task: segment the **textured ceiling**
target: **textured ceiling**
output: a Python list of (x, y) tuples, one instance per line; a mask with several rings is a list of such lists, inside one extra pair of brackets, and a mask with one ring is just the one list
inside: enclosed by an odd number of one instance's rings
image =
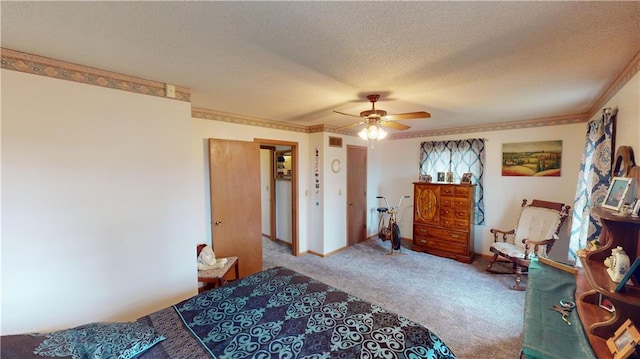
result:
[(365, 95), (375, 92), (382, 95), (377, 107), (392, 113), (428, 111), (432, 118), (403, 121), (415, 131), (432, 130), (563, 116), (585, 115), (640, 50), (640, 2), (235, 2), (0, 2), (2, 47), (190, 88), (192, 106), (261, 119), (289, 122), (301, 125), (344, 126), (358, 119), (336, 114), (332, 110), (356, 114), (370, 108)]

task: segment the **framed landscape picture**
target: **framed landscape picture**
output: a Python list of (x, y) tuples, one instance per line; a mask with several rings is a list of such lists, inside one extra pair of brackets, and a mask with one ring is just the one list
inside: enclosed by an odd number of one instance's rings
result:
[(502, 176), (525, 176), (548, 177), (559, 177), (561, 174), (562, 140), (554, 140), (552, 141), (522, 142), (518, 143), (504, 143), (502, 147)]

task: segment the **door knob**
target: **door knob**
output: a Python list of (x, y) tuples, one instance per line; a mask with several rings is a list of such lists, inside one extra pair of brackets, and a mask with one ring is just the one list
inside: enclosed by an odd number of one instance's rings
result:
[(214, 224), (217, 226), (221, 225), (223, 223), (220, 221), (216, 221)]

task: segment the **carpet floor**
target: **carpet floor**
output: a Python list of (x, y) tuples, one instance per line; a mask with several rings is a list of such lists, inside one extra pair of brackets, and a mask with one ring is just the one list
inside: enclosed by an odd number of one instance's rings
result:
[(485, 269), (488, 262), (485, 258), (476, 258), (472, 264), (465, 264), (452, 260), (410, 250), (407, 243), (403, 243), (401, 254), (385, 255), (389, 250), (389, 243), (374, 239), (365, 241), (325, 258), (314, 255), (292, 256), (290, 246), (263, 238), (263, 268), (282, 266), (294, 270), (378, 305), (427, 327), (439, 336), (460, 359), (474, 358), (509, 359), (518, 358), (521, 350), (523, 331), (524, 292), (510, 290), (514, 276), (487, 273)]

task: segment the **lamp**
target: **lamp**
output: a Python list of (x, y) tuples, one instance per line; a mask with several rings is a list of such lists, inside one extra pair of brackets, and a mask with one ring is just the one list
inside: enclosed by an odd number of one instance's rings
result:
[(374, 124), (369, 124), (366, 128), (362, 129), (358, 134), (362, 139), (367, 140), (381, 140), (386, 137), (387, 133), (381, 128)]

